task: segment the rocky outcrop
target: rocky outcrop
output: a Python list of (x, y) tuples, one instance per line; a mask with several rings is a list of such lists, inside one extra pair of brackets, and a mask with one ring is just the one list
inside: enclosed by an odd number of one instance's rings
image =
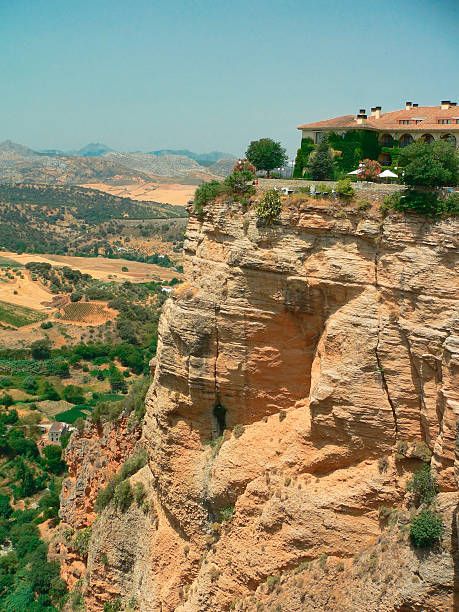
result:
[[(135, 506), (115, 518), (108, 507), (96, 527), (104, 543), (90, 552), (94, 561), (87, 578), (89, 610), (101, 610), (104, 572), (95, 566), (102, 551), (118, 560), (127, 540), (135, 543), (128, 584), (119, 569), (105, 576), (109, 595), (119, 593), (125, 602), (134, 597), (141, 611), (288, 610), (378, 611), (453, 610), (459, 600), (454, 591), (458, 579), (455, 458), (456, 422), (458, 417), (457, 222), (450, 218), (435, 222), (416, 216), (386, 217), (298, 197), (285, 202), (280, 222), (272, 227), (259, 225), (253, 208), (225, 202), (212, 203), (201, 218), (191, 215), (185, 242), (185, 285), (180, 286), (162, 309), (153, 384), (149, 393), (142, 442), (148, 451), (148, 465), (142, 472), (152, 509), (146, 519)], [(440, 486), (439, 502), (445, 526), (441, 547), (421, 557), (409, 547), (406, 530), (406, 481), (429, 455)], [(381, 505), (400, 512), (396, 527), (381, 521)], [(298, 601), (287, 596), (270, 577), (298, 586)], [(387, 571), (363, 572), (359, 559), (364, 563), (387, 566)], [(104, 536), (104, 525), (125, 536)]]
[(94, 506), (98, 493), (118, 470), (122, 463), (133, 453), (141, 434), (140, 427), (130, 428), (125, 417), (116, 422), (103, 425), (92, 425), (87, 421), (83, 430), (73, 434), (68, 445), (65, 458), (68, 466), (69, 475), (62, 483), (59, 535), (51, 544), (50, 556), (61, 563), (61, 574), (68, 584), (69, 588), (73, 588), (76, 582), (84, 578), (87, 564), (86, 555), (82, 555), (71, 543), (77, 533), (92, 526), (97, 516)]

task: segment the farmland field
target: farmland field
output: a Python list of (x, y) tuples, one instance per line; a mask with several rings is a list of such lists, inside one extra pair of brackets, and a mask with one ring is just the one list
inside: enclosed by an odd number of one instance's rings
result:
[(20, 327), (46, 319), (48, 315), (22, 306), (15, 305), (0, 301), (0, 321), (7, 324), (12, 325), (16, 327)]
[(112, 313), (106, 308), (104, 304), (100, 304), (91, 302), (79, 302), (77, 303), (70, 303), (64, 306), (61, 318), (62, 321), (74, 321), (93, 324), (100, 324), (111, 318), (112, 318)]
[[(154, 264), (145, 263), (120, 259), (114, 259), (102, 257), (85, 257), (44, 254), (35, 254), (25, 253), (20, 255), (13, 253), (5, 253), (6, 256), (21, 264), (25, 264), (31, 261), (43, 262), (47, 262), (53, 265), (60, 265), (67, 266), (79, 270), (83, 273), (91, 274), (94, 278), (106, 281), (115, 276), (118, 281), (129, 280), (132, 282), (145, 282), (155, 277), (159, 279), (167, 281), (175, 277), (179, 279), (183, 278), (183, 275), (171, 268), (162, 267)], [(128, 268), (124, 271), (122, 268)]]

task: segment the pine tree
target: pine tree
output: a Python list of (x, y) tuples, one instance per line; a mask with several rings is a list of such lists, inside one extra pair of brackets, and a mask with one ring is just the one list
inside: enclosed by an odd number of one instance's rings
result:
[(333, 160), (331, 150), (329, 146), (327, 138), (324, 136), (320, 141), (315, 153), (312, 157), (309, 167), (309, 172), (314, 180), (324, 180), (332, 178), (333, 174)]

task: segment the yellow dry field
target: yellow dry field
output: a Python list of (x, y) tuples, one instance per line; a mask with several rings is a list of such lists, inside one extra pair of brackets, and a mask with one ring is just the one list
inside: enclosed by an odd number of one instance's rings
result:
[[(20, 263), (25, 264), (31, 261), (42, 262), (46, 262), (56, 266), (68, 266), (88, 274), (97, 279), (105, 281), (113, 280), (118, 281), (130, 280), (132, 282), (145, 282), (153, 280), (170, 280), (175, 277), (181, 279), (182, 275), (176, 271), (170, 268), (165, 268), (157, 265), (131, 261), (120, 259), (112, 259), (101, 257), (88, 258), (56, 255), (32, 254), (23, 254), (19, 255), (12, 253), (1, 253), (6, 257), (13, 259)], [(36, 293), (39, 284), (29, 281)], [(49, 302), (51, 294), (45, 292), (46, 296), (45, 300)], [(127, 267), (128, 271), (122, 271), (122, 267)], [(11, 301), (0, 297), (0, 300)], [(30, 305), (25, 303), (21, 305)]]
[(196, 185), (191, 185), (175, 183), (162, 183), (158, 184), (144, 183), (140, 183), (117, 186), (109, 185), (102, 183), (83, 184), (80, 186), (102, 191), (120, 197), (128, 197), (134, 200), (145, 201), (153, 201), (178, 206), (185, 206), (189, 200), (193, 198), (196, 189)]
[[(31, 280), (30, 273), (26, 270), (21, 270), (25, 278), (14, 277), (14, 279), (7, 279), (3, 276), (7, 282), (0, 282), (0, 301), (6, 302), (18, 306), (22, 306), (42, 311), (46, 309), (41, 302), (49, 302), (54, 295), (40, 284)], [(15, 256), (14, 258), (19, 261), (16, 257), (23, 257), (21, 256)], [(14, 293), (16, 290), (17, 294)]]

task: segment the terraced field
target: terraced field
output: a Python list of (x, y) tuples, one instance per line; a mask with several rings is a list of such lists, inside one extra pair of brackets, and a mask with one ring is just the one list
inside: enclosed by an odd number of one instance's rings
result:
[(0, 301), (0, 322), (17, 327), (21, 327), (29, 324), (38, 322), (47, 318), (47, 315), (41, 312), (25, 307), (12, 304), (6, 302)]

